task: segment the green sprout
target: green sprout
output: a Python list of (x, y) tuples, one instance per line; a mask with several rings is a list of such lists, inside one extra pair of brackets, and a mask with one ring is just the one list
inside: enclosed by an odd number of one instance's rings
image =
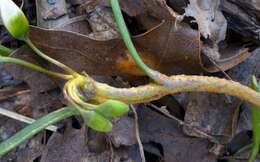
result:
[(78, 75), (77, 74), (74, 70), (60, 62), (48, 56), (41, 51), (33, 44), (28, 35), (29, 33), (29, 25), (28, 21), (26, 17), (20, 8), (11, 0), (0, 0), (0, 10), (1, 18), (5, 27), (9, 32), (12, 36), (27, 43), (28, 46), (37, 54), (48, 61), (56, 65), (64, 70), (70, 74), (74, 76)]
[[(260, 143), (260, 107), (255, 105), (251, 105), (252, 123), (253, 139), (253, 143), (252, 150), (250, 154), (248, 162), (253, 162), (255, 159), (259, 151)], [(259, 86), (257, 82), (257, 80), (255, 76), (252, 76), (252, 79), (250, 87), (254, 90), (258, 92), (259, 92)]]
[(9, 56), (13, 51), (13, 50), (2, 45), (0, 45), (0, 55), (5, 56)]
[(11, 150), (18, 146), (23, 142), (31, 138), (38, 133), (47, 127), (64, 119), (70, 117), (74, 115), (78, 115), (78, 112), (74, 109), (70, 107), (64, 107), (49, 114), (37, 120), (20, 131), (11, 137), (0, 144), (0, 158)]
[(67, 72), (68, 72), (68, 75), (50, 71), (37, 65), (15, 58), (10, 57), (6, 57), (8, 51), (3, 46), (2, 51), (2, 56), (0, 56), (0, 62), (13, 63), (24, 66), (42, 73), (62, 79), (67, 80), (67, 82), (64, 87), (64, 93), (65, 97), (69, 100), (71, 105), (79, 112), (84, 119), (86, 125), (97, 131), (106, 132), (110, 131), (112, 128), (112, 124), (107, 120), (111, 117), (118, 117), (124, 115), (129, 110), (127, 105), (119, 101), (109, 100), (97, 105), (90, 104), (83, 100), (84, 96), (80, 92), (80, 87), (86, 86), (89, 81), (86, 77), (76, 72), (69, 67), (48, 56), (41, 51), (34, 45), (30, 39), (28, 34), (29, 30), (29, 25), (28, 21), (26, 17), (20, 8), (11, 0), (0, 0), (0, 11), (2, 20), (4, 25), (11, 35), (17, 39), (21, 40), (27, 43), (27, 45), (33, 49), (35, 53), (52, 63), (58, 66)]
[(143, 62), (136, 49), (132, 41), (128, 30), (122, 14), (118, 0), (112, 0), (110, 1), (112, 9), (112, 10), (114, 14), (115, 20), (118, 26), (119, 30), (119, 31), (126, 46), (128, 50), (130, 55), (134, 61), (137, 66), (147, 75), (154, 81), (159, 84), (169, 87), (174, 87), (175, 85), (176, 84), (172, 84), (172, 82), (169, 77), (157, 71), (152, 69)]

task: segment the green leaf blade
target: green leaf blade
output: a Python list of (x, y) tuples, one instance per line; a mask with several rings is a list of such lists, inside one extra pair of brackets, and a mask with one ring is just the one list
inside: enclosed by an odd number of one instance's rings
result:
[[(255, 105), (251, 105), (252, 122), (253, 140), (253, 145), (249, 158), (248, 162), (253, 162), (255, 159), (259, 151), (260, 143), (260, 107), (259, 107)], [(259, 84), (258, 86), (257, 80), (255, 76), (252, 76), (252, 78), (251, 82), (250, 87), (256, 91), (259, 92)]]
[(50, 125), (51, 125), (59, 121), (74, 115), (78, 115), (78, 113), (74, 108), (68, 107), (64, 107), (45, 116), (36, 121), (30, 125), (27, 126), (17, 133), (11, 137), (0, 144), (0, 157), (1, 157), (19, 145), (26, 140), (30, 139), (32, 137)]

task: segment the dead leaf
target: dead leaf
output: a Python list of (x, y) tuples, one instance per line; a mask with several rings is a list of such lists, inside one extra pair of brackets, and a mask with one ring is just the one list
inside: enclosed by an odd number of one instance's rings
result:
[(230, 104), (226, 97), (222, 95), (210, 94), (197, 93), (193, 93), (189, 98), (189, 103), (186, 111), (185, 118), (185, 122), (190, 126), (184, 126), (184, 131), (187, 135), (199, 137), (204, 138), (208, 138), (203, 136), (193, 131), (192, 126), (211, 136), (215, 137), (218, 141), (218, 142), (222, 144), (226, 144), (230, 141), (234, 134), (235, 129), (234, 125), (235, 125), (237, 120), (240, 103), (240, 101), (236, 99), (232, 99)]
[[(119, 0), (120, 6), (124, 12), (128, 14), (130, 16), (135, 16), (139, 15), (144, 12), (146, 11), (142, 10), (145, 8), (143, 0)], [(99, 4), (107, 7), (111, 5), (110, 4), (108, 0), (99, 0)], [(94, 1), (96, 0), (92, 0)]]
[[(57, 30), (49, 30), (32, 27), (30, 31), (30, 37), (40, 48), (51, 56), (70, 66), (80, 71), (84, 70), (90, 74), (103, 75), (112, 75), (143, 74), (139, 69), (122, 69), (122, 64), (131, 67), (136, 67), (129, 57), (122, 41), (117, 39), (108, 41), (97, 41), (76, 33)], [(144, 61), (154, 68), (168, 74), (185, 73), (197, 73), (201, 71), (199, 56), (200, 52), (199, 45), (199, 34), (184, 24), (182, 28), (174, 29), (173, 23), (165, 23), (160, 27), (142, 36), (137, 37), (134, 39)], [(57, 41), (62, 39), (65, 41)], [(100, 66), (96, 66), (97, 63)], [(124, 63), (120, 62), (124, 61)]]
[[(213, 73), (220, 70), (213, 65), (207, 62), (206, 67), (202, 66), (205, 60), (201, 60), (201, 49), (207, 47), (201, 46), (200, 35), (198, 31), (191, 29), (191, 27), (185, 23), (180, 23), (180, 15), (171, 9), (164, 0), (154, 0), (150, 1), (142, 0), (144, 1), (137, 2), (123, 1), (123, 6), (127, 6), (122, 10), (132, 10), (131, 4), (135, 5), (140, 3), (139, 8), (142, 8), (142, 12), (138, 12), (136, 15), (149, 18), (144, 22), (150, 24), (155, 21), (153, 17), (160, 21), (165, 20), (165, 23), (153, 30), (143, 34), (135, 38), (136, 45), (140, 51), (141, 54), (150, 66), (164, 73), (171, 74), (197, 74), (201, 72), (205, 69)], [(31, 33), (31, 38), (40, 46), (47, 51), (56, 55), (60, 53), (71, 53), (68, 55), (77, 55), (87, 56), (88, 65), (83, 69), (92, 74), (92, 70), (87, 67), (94, 64), (89, 62), (89, 60), (95, 58), (99, 62), (104, 62), (104, 66), (107, 70), (97, 70), (97, 74), (120, 75), (120, 73), (140, 75), (141, 71), (135, 70), (135, 66), (128, 57), (121, 41), (117, 40), (113, 40), (98, 43), (98, 47), (96, 42), (87, 36), (76, 37), (76, 33), (62, 33), (58, 30), (52, 30), (48, 31), (37, 28), (32, 28)], [(224, 53), (217, 62), (222, 70), (226, 70), (236, 65), (244, 60), (250, 54), (242, 50), (238, 52), (228, 50), (228, 54)], [(68, 41), (58, 43), (51, 41), (46, 42), (45, 35), (52, 40), (59, 40), (59, 37), (67, 37)], [(211, 55), (219, 54), (217, 47), (217, 45), (212, 49), (202, 51)], [(110, 31), (106, 30), (106, 32), (90, 33), (90, 37), (92, 35), (103, 38)], [(217, 32), (220, 32), (221, 38), (216, 36), (217, 42), (223, 38), (225, 33), (224, 30), (217, 29)], [(119, 65), (115, 65), (115, 61), (109, 60), (108, 56), (116, 58)], [(117, 51), (107, 51), (107, 45), (111, 47), (118, 49)], [(81, 42), (76, 47), (67, 44), (67, 43), (74, 44), (71, 42)], [(103, 21), (104, 27), (111, 24)], [(124, 71), (122, 73), (122, 68), (129, 68)], [(109, 18), (109, 22), (112, 20), (106, 15), (105, 19)], [(97, 26), (96, 21), (91, 24)], [(95, 55), (91, 54), (95, 50)], [(101, 56), (103, 60), (98, 60)], [(101, 11), (106, 13), (103, 8)], [(88, 46), (86, 50), (86, 46), (86, 42)], [(99, 47), (102, 51), (98, 51)], [(75, 50), (72, 54), (71, 50)], [(77, 29), (72, 31), (77, 32)], [(108, 70), (109, 65), (111, 70)], [(110, 71), (115, 73), (110, 74)], [(99, 2), (105, 4), (105, 2)]]
[[(105, 162), (114, 161), (112, 162), (117, 162), (124, 161), (122, 162), (140, 161), (139, 153), (137, 148), (133, 146), (131, 147), (121, 147), (117, 149), (112, 148), (112, 151), (107, 145), (106, 147), (107, 149), (99, 153), (95, 152), (90, 152), (87, 145), (84, 140), (84, 135), (82, 130), (78, 129), (79, 130), (68, 127), (63, 134), (55, 133), (49, 140), (44, 152), (42, 156), (41, 162), (58, 162), (62, 161), (67, 162), (76, 162), (80, 161), (91, 162), (96, 162), (100, 161)], [(99, 145), (104, 146), (103, 140), (99, 140)]]
[[(163, 158), (165, 162), (183, 162), (190, 161), (191, 158), (193, 162), (216, 162), (217, 160), (215, 156), (209, 153), (210, 144), (207, 140), (196, 138), (192, 138), (185, 136), (182, 132), (180, 125), (175, 121), (158, 114), (149, 109), (145, 107), (139, 107), (138, 112), (141, 139), (143, 144), (147, 144), (152, 143), (159, 145), (161, 145), (162, 149)], [(143, 148), (146, 149), (146, 147)]]
[(87, 35), (91, 38), (96, 40), (100, 40), (102, 41), (114, 39), (120, 37), (115, 21), (110, 8), (102, 7), (96, 7), (94, 11), (92, 11), (89, 15), (88, 21), (91, 27), (92, 32), (89, 34)]
[(244, 1), (242, 0), (222, 0), (220, 4), (220, 7), (228, 21), (229, 28), (230, 28), (247, 39), (259, 41), (259, 27), (260, 23), (259, 22), (260, 18), (259, 14), (260, 10), (260, 6), (259, 1), (251, 0)]
[(81, 16), (79, 16), (71, 18), (67, 20), (60, 24), (58, 24), (54, 27), (52, 28), (66, 31), (76, 32), (80, 34), (87, 35), (91, 33), (91, 28), (90, 30), (89, 24), (87, 20), (87, 16), (85, 15)]
[(113, 130), (107, 135), (109, 136), (111, 141), (115, 147), (125, 146), (129, 146), (133, 145), (137, 143), (135, 132), (134, 123), (134, 119), (128, 116), (124, 116), (119, 119), (118, 119), (113, 122)]
[(67, 8), (65, 0), (59, 0), (54, 2), (54, 4), (49, 3), (48, 1), (38, 0), (36, 1), (37, 19), (37, 25), (42, 26), (40, 27), (51, 28), (56, 27), (57, 25), (62, 23), (68, 20), (69, 18), (67, 14)]
[(185, 8), (185, 16), (190, 16), (195, 18), (198, 24), (200, 32), (205, 39), (210, 39), (215, 42), (218, 43), (223, 40), (225, 39), (226, 35), (227, 26), (227, 22), (221, 11), (219, 10), (220, 0), (215, 0), (211, 1), (207, 0), (202, 0), (198, 1), (194, 0), (189, 0), (190, 4)]

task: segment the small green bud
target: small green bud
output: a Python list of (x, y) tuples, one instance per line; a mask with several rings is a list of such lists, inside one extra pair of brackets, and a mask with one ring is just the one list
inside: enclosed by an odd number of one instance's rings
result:
[(113, 100), (107, 100), (107, 101), (99, 105), (98, 106), (94, 111), (98, 112), (99, 113), (108, 118), (111, 117), (119, 117), (123, 115), (129, 111), (129, 106), (124, 103), (119, 101)]
[(112, 126), (111, 122), (100, 114), (94, 111), (82, 110), (80, 111), (82, 112), (80, 112), (87, 126), (97, 131), (102, 132), (108, 132), (112, 130)]
[(28, 21), (26, 17), (20, 8), (11, 0), (0, 0), (0, 10), (1, 18), (3, 22), (4, 25), (11, 35), (16, 38), (21, 40), (25, 39), (29, 29), (29, 25)]

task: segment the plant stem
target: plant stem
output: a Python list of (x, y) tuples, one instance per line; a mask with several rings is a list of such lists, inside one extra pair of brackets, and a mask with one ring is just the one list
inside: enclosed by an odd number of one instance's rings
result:
[(28, 37), (24, 40), (30, 48), (37, 54), (48, 61), (56, 65), (73, 76), (77, 76), (79, 74), (76, 72), (71, 68), (56, 60), (48, 56), (39, 50), (31, 41)]
[(237, 97), (241, 99), (249, 102), (255, 105), (260, 106), (260, 93), (257, 92), (246, 86), (242, 85), (238, 82), (222, 79), (215, 77), (199, 76), (195, 76), (178, 75), (169, 77), (171, 81), (172, 87), (167, 87), (162, 85), (151, 83), (147, 85), (137, 87), (129, 88), (118, 88), (112, 87), (106, 84), (95, 82), (94, 84), (96, 91), (96, 97), (93, 99), (99, 102), (103, 102), (108, 99), (118, 100), (123, 102), (127, 104), (141, 103), (150, 101), (158, 99), (166, 95), (181, 92), (209, 92), (214, 93), (225, 94)]
[(128, 30), (125, 22), (119, 5), (118, 0), (111, 0), (111, 5), (114, 15), (115, 19), (117, 24), (122, 38), (132, 58), (138, 67), (142, 70), (151, 78), (158, 83), (161, 83), (160, 78), (158, 78), (157, 74), (158, 72), (152, 69), (145, 64), (140, 57), (132, 41)]
[(39, 72), (52, 76), (66, 80), (68, 80), (72, 78), (72, 76), (70, 75), (66, 75), (59, 73), (53, 72), (39, 66), (23, 60), (15, 58), (10, 57), (0, 56), (0, 62), (7, 63), (12, 63), (26, 67)]
[(111, 6), (114, 14), (115, 20), (117, 24), (122, 38), (132, 58), (138, 67), (142, 70), (154, 81), (159, 84), (164, 85), (168, 87), (174, 87), (175, 85), (171, 83), (171, 78), (166, 75), (161, 73), (157, 71), (152, 69), (145, 64), (142, 60), (137, 51), (132, 41), (125, 22), (122, 14), (118, 0), (111, 0)]
[(96, 108), (96, 106), (86, 102), (81, 98), (84, 98), (84, 96), (81, 96), (83, 95), (79, 93), (78, 88), (83, 86), (83, 84), (89, 84), (86, 81), (86, 77), (84, 76), (79, 75), (79, 76), (67, 82), (64, 86), (64, 95), (71, 103), (75, 107), (80, 110), (82, 108), (88, 110), (92, 110)]
[(0, 55), (4, 56), (8, 56), (11, 52), (12, 53), (13, 50), (6, 47), (2, 45), (0, 45)]
[[(251, 105), (252, 122), (253, 140), (253, 147), (252, 147), (248, 162), (252, 162), (255, 161), (257, 155), (259, 151), (260, 143), (260, 110), (260, 106), (257, 106), (253, 104), (254, 105)], [(254, 76), (252, 76), (252, 78), (251, 85), (250, 85), (252, 89), (258, 92), (259, 92), (259, 88), (256, 77)]]
[(69, 107), (64, 107), (45, 116), (34, 122), (30, 125), (29, 125), (11, 137), (0, 144), (0, 157), (4, 155), (11, 150), (22, 143), (24, 141), (29, 139), (42, 130), (51, 125), (59, 121), (74, 115), (78, 115), (78, 111), (73, 108)]

